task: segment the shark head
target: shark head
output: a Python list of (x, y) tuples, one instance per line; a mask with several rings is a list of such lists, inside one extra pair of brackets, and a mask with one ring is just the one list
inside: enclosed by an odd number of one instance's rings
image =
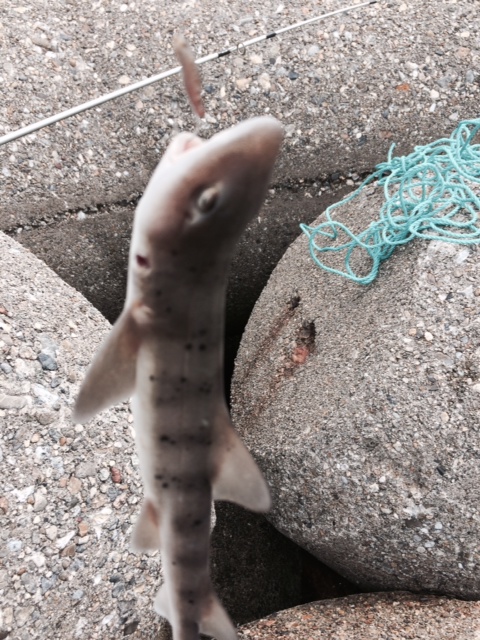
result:
[(283, 129), (280, 123), (272, 117), (256, 117), (215, 135), (206, 142), (194, 135), (186, 133), (180, 134), (173, 140), (154, 173), (139, 203), (135, 216), (130, 258), (130, 270), (139, 274), (154, 271), (159, 264), (165, 264), (165, 255), (184, 251), (209, 253), (209, 246), (214, 246), (217, 255), (222, 255), (219, 245), (228, 253), (249, 221), (261, 207), (283, 136)]

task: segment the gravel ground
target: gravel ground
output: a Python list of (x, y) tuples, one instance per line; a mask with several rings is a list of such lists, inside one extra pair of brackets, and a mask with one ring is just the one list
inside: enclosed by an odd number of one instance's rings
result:
[(2, 426), (0, 444), (0, 637), (14, 640), (84, 638), (116, 638), (126, 635), (141, 638), (158, 638), (164, 626), (152, 610), (152, 599), (162, 578), (158, 554), (135, 556), (128, 551), (131, 529), (143, 494), (131, 432), (131, 416), (126, 404), (103, 413), (85, 427), (72, 424), (70, 415), (79, 380), (100, 341), (109, 329), (109, 324), (81, 295), (64, 283), (36, 258), (5, 236), (0, 235), (0, 418)]
[(272, 640), (279, 638), (286, 640), (430, 640), (478, 640), (480, 636), (480, 604), (423, 596), (417, 596), (400, 592), (388, 594), (357, 595), (339, 599), (312, 603), (307, 605), (284, 611), (243, 627), (239, 636), (239, 640)]
[[(381, 1), (372, 6), (299, 29), (202, 67), (208, 115), (202, 136), (256, 114), (272, 113), (286, 125), (287, 137), (282, 160), (277, 169), (277, 181), (315, 179), (321, 174), (352, 169), (363, 173), (383, 158), (392, 141), (400, 141), (405, 148), (451, 129), (451, 123), (477, 113), (479, 88), (479, 16), (474, 2), (437, 0), (425, 3)], [(0, 109), (0, 130), (8, 131), (175, 65), (171, 44), (172, 30), (182, 28), (198, 56), (345, 5), (341, 0), (279, 2), (268, 0), (241, 5), (224, 1), (209, 3), (156, 1), (95, 3), (26, 0), (20, 6), (7, 1), (0, 25), (2, 102)], [(132, 198), (141, 191), (175, 127), (188, 129), (193, 123), (179, 78), (159, 84), (17, 141), (0, 150), (0, 228), (16, 230), (74, 209)]]

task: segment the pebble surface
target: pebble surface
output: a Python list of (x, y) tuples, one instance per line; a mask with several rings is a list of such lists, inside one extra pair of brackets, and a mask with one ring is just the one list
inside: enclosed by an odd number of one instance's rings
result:
[(406, 592), (384, 594), (357, 595), (331, 600), (316, 602), (283, 611), (256, 622), (243, 626), (239, 634), (239, 640), (273, 640), (277, 638), (284, 640), (429, 640), (475, 640), (480, 637), (480, 604), (425, 596), (416, 596)]
[[(9, 238), (0, 233), (0, 363), (4, 365), (0, 372), (0, 476), (0, 637), (14, 640), (82, 638), (115, 638), (124, 637), (161, 638), (167, 627), (153, 611), (152, 600), (161, 581), (159, 553), (137, 556), (128, 551), (132, 525), (137, 515), (142, 492), (132, 434), (131, 415), (126, 404), (102, 413), (85, 426), (73, 424), (70, 416), (80, 380), (98, 345), (111, 326), (81, 295), (64, 283), (40, 261)], [(42, 353), (50, 357), (47, 368), (39, 357)]]
[[(207, 116), (199, 134), (205, 137), (250, 116), (269, 113), (281, 120), (287, 130), (283, 156), (277, 167), (276, 180), (315, 178), (323, 173), (352, 170), (364, 172), (383, 159), (392, 141), (400, 144), (400, 151), (447, 132), (460, 118), (476, 116), (479, 92), (479, 14), (471, 0), (438, 0), (426, 11), (422, 2), (381, 0), (376, 4), (297, 29), (201, 67)], [(162, 1), (88, 3), (30, 0), (17, 6), (7, 3), (0, 25), (2, 56), (0, 67), (0, 134), (178, 65), (172, 50), (172, 31), (181, 29), (199, 57), (346, 5), (342, 0), (280, 2), (273, 0), (247, 3), (173, 3)], [(51, 221), (72, 210), (78, 219), (96, 213), (96, 205), (129, 200), (140, 193), (175, 129), (192, 129), (194, 124), (180, 78), (175, 77), (47, 128), (0, 148), (0, 229), (16, 232)]]

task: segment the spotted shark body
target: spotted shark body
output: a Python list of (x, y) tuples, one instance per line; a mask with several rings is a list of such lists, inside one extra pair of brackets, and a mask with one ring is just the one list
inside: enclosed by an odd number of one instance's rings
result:
[(136, 211), (130, 252), (127, 293), (124, 309), (86, 375), (76, 403), (74, 421), (85, 422), (102, 409), (133, 395), (132, 409), (145, 499), (133, 532), (132, 545), (134, 551), (160, 549), (165, 581), (155, 600), (155, 609), (172, 623), (174, 640), (198, 640), (200, 632), (222, 640), (235, 640), (236, 631), (213, 591), (209, 570), (210, 518), (212, 499), (232, 501), (254, 511), (268, 511), (271, 502), (263, 476), (231, 425), (223, 390), (223, 349), (225, 296), (228, 270), (234, 247), (245, 226), (261, 207), (283, 135), (281, 125), (270, 116), (250, 119), (203, 142), (192, 134), (179, 134), (170, 145), (150, 181)]

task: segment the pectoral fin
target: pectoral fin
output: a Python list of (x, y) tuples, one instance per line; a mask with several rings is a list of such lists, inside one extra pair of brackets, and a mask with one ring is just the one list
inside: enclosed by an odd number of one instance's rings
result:
[(73, 416), (74, 422), (83, 423), (87, 421), (100, 411), (116, 403), (127, 399), (133, 393), (135, 382), (136, 357), (140, 341), (138, 326), (131, 311), (124, 310), (96, 355), (93, 362), (87, 372), (79, 393), (76, 403)]
[(259, 468), (231, 425), (226, 408), (221, 417), (222, 425), (222, 441), (218, 451), (219, 458), (217, 475), (213, 478), (213, 500), (224, 500), (236, 503), (252, 511), (265, 512), (269, 510), (271, 505), (270, 493), (265, 480)]

